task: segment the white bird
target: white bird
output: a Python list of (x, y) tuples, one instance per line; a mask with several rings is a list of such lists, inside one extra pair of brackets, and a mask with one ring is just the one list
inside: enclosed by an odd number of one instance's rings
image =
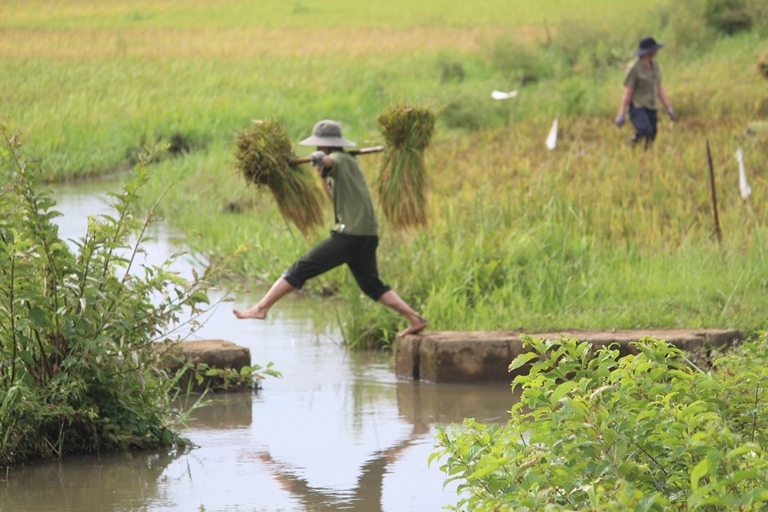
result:
[(495, 90), (491, 93), (491, 97), (496, 100), (503, 100), (516, 97), (518, 93), (517, 90), (506, 92)]
[(551, 150), (555, 149), (557, 143), (558, 127), (558, 117), (556, 117), (553, 123), (548, 135), (546, 139), (546, 144), (547, 148), (551, 151)]
[(744, 154), (742, 149), (740, 147), (735, 154), (736, 158), (738, 162), (739, 168), (739, 189), (742, 199), (747, 200), (751, 194), (752, 190), (747, 181), (744, 164), (743, 157)]

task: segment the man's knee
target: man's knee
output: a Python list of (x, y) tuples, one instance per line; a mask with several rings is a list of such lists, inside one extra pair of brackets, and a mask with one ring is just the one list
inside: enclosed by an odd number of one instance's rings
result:
[(290, 284), (293, 288), (298, 289), (302, 289), (306, 281), (307, 280), (299, 276), (295, 272), (295, 268), (291, 267), (283, 273), (281, 277)]
[(378, 301), (385, 293), (391, 290), (391, 287), (385, 284), (378, 278), (359, 278), (355, 276), (359, 287), (363, 293), (374, 301)]

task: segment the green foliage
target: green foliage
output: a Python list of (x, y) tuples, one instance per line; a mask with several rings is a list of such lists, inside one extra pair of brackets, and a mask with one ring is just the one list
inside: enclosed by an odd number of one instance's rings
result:
[(556, 54), (538, 45), (523, 43), (510, 36), (502, 36), (490, 43), (489, 59), (494, 66), (508, 80), (517, 82), (521, 85), (534, 83), (554, 77), (558, 71), (559, 65)]
[(678, 0), (666, 4), (659, 9), (660, 24), (662, 33), (659, 39), (676, 51), (693, 55), (709, 50), (713, 45), (716, 39), (716, 31), (706, 22), (705, 13), (706, 4), (698, 0)]
[(493, 127), (502, 126), (510, 115), (502, 109), (508, 106), (488, 102), (487, 94), (480, 95), (475, 91), (467, 93), (460, 92), (445, 100), (445, 104), (439, 113), (439, 119), (447, 128), (460, 129), (466, 131), (478, 131)]
[(753, 20), (746, 0), (707, 0), (704, 16), (708, 24), (720, 32), (730, 35), (740, 31), (749, 30), (753, 24)]
[(67, 454), (129, 448), (165, 446), (186, 442), (171, 427), (180, 415), (171, 405), (170, 393), (181, 373), (167, 374), (152, 349), (153, 342), (164, 336), (186, 309), (194, 314), (208, 301), (206, 290), (209, 273), (189, 281), (168, 269), (174, 257), (161, 266), (140, 266), (136, 263), (153, 212), (143, 221), (131, 213), (140, 189), (149, 178), (146, 162), (136, 167), (135, 175), (113, 199), (114, 214), (89, 219), (87, 234), (75, 242), (76, 253), (58, 237), (58, 227), (51, 221), (58, 215), (51, 194), (40, 187), (41, 171), (29, 167), (20, 152), (21, 140), (2, 127), (4, 146), (0, 152), (0, 380), (0, 467), (39, 458), (59, 458)]
[(441, 71), (441, 77), (440, 81), (444, 84), (453, 82), (460, 83), (466, 78), (466, 71), (463, 65), (460, 61), (452, 60), (444, 60), (439, 63)]
[(488, 59), (495, 69), (507, 80), (518, 82), (522, 86), (554, 79), (560, 80), (569, 76), (573, 73), (590, 75), (608, 70), (613, 66), (626, 60), (628, 55), (628, 39), (626, 33), (618, 33), (611, 27), (592, 20), (588, 21), (574, 19), (564, 21), (554, 28), (554, 36), (547, 30), (547, 40), (542, 44), (531, 44), (507, 35), (500, 36), (491, 42), (487, 51)]
[(210, 367), (204, 363), (197, 364), (190, 368), (190, 380), (186, 382), (189, 387), (197, 390), (204, 389), (215, 391), (238, 391), (250, 389), (260, 389), (262, 381), (268, 376), (281, 378), (283, 374), (273, 368), (273, 363), (269, 362), (265, 368), (260, 365), (243, 366), (239, 371), (233, 368), (224, 368)]
[[(350, 279), (345, 279), (341, 292), (341, 297), (343, 301), (343, 308), (339, 308), (336, 313), (336, 319), (343, 339), (347, 347), (354, 350), (387, 349), (393, 347), (398, 330), (398, 323), (402, 323), (402, 317), (374, 302), (362, 294), (356, 284)], [(424, 306), (410, 294), (407, 288), (404, 292), (408, 293), (410, 305), (419, 311)], [(399, 289), (398, 294), (403, 290)]]
[(564, 21), (557, 29), (552, 42), (553, 49), (561, 55), (569, 65), (580, 71), (590, 71), (601, 70), (617, 63), (623, 62), (627, 55), (627, 39), (635, 39), (630, 31), (617, 31), (615, 26), (595, 22), (575, 19)]
[(569, 77), (559, 83), (557, 88), (560, 98), (560, 109), (563, 114), (581, 114), (587, 109), (590, 97), (589, 92), (589, 85), (584, 79), (577, 77)]
[(768, 3), (762, 0), (746, 0), (747, 8), (753, 22), (753, 30), (764, 36), (768, 34)]
[(467, 419), (462, 430), (451, 432), (442, 428), (438, 434), (439, 449), (431, 455), (430, 462), (440, 459), (449, 481), (460, 481), (458, 510), (489, 511), (574, 510), (608, 511), (631, 510), (763, 510), (768, 497), (768, 339), (747, 343), (715, 361), (709, 372), (697, 367), (680, 350), (662, 341), (648, 338), (635, 345), (636, 354), (620, 358), (618, 349), (608, 347), (594, 351), (591, 344), (572, 339), (542, 340), (525, 337), (526, 351), (512, 362), (510, 369), (531, 363), (530, 374), (516, 377), (513, 386), (521, 391), (521, 400), (512, 407), (510, 421), (504, 426), (489, 426)]

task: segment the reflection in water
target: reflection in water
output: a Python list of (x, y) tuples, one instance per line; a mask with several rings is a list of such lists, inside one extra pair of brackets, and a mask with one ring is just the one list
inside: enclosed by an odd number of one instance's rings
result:
[[(202, 398), (203, 403), (208, 402), (210, 404), (195, 408), (192, 414), (192, 419), (197, 430), (220, 430), (244, 428), (250, 427), (252, 423), (252, 402), (253, 398), (250, 392), (216, 394), (214, 398), (208, 398), (208, 394)], [(182, 400), (178, 407), (188, 410), (201, 398), (197, 395), (193, 395), (187, 400)]]
[(478, 384), (438, 384), (415, 381), (399, 381), (396, 386), (398, 410), (404, 420), (414, 425), (440, 425), (461, 424), (464, 418), (472, 418), (484, 423), (505, 423), (509, 417), (509, 411), (517, 399), (508, 385)]
[(0, 492), (0, 511), (15, 512), (63, 510), (68, 511), (94, 511), (145, 510), (148, 502), (161, 502), (165, 500), (162, 476), (167, 467), (182, 454), (175, 452), (143, 452), (139, 453), (127, 453), (98, 457), (77, 457), (69, 459), (64, 463), (38, 464), (11, 471)]
[(287, 491), (296, 498), (304, 510), (314, 512), (329, 512), (343, 510), (366, 512), (383, 512), (382, 503), (384, 480), (388, 466), (395, 462), (399, 454), (415, 443), (419, 433), (415, 432), (408, 438), (389, 448), (374, 453), (370, 459), (360, 469), (360, 475), (356, 486), (347, 492), (340, 493), (327, 489), (315, 489), (304, 479), (295, 475), (291, 467), (273, 460), (267, 451), (257, 454), (260, 459), (268, 465), (272, 474), (283, 489)]
[[(332, 301), (306, 300), (295, 294), (275, 307), (266, 321), (234, 321), (230, 309), (254, 303), (254, 296), (237, 297), (234, 304), (224, 303), (215, 308), (192, 338), (221, 338), (250, 348), (254, 363), (274, 362), (284, 379), (267, 379), (259, 392), (215, 395), (210, 406), (195, 410), (188, 430), (184, 433), (197, 448), (174, 454), (143, 453), (68, 459), (61, 463), (34, 465), (11, 472), (6, 483), (0, 479), (0, 512), (206, 511), (272, 511), (292, 512), (346, 510), (381, 512), (435, 512), (456, 501), (456, 485), (443, 488), (445, 477), (436, 466), (427, 467), (427, 458), (433, 450), (436, 426), (459, 423), (467, 416), (483, 422), (505, 422), (514, 399), (508, 385), (443, 385), (396, 380), (390, 356), (381, 353), (349, 352), (339, 345), (340, 335), (331, 328), (319, 333), (306, 308), (327, 308), (326, 317), (334, 318)], [(62, 237), (78, 238), (85, 229), (84, 215), (109, 211), (102, 198), (105, 185), (80, 184), (60, 192), (59, 210), (63, 212)], [(160, 226), (149, 256), (159, 263), (169, 252), (169, 231)]]
[[(409, 381), (396, 383), (396, 403), (400, 418), (412, 426), (412, 431), (408, 436), (385, 449), (375, 451), (359, 469), (359, 475), (355, 486), (341, 491), (330, 488), (314, 487), (306, 478), (299, 476), (297, 468), (274, 459), (268, 451), (254, 453), (254, 457), (266, 464), (280, 487), (296, 498), (301, 506), (300, 510), (323, 512), (342, 510), (366, 512), (382, 512), (385, 501), (383, 497), (385, 478), (405, 451), (420, 444), (431, 443), (434, 438), (432, 426), (441, 425), (460, 424), (466, 416), (489, 423), (506, 421), (509, 409), (514, 401), (511, 392), (500, 393), (498, 386), (482, 386), (439, 385)], [(371, 391), (371, 382), (356, 381), (353, 387)], [(394, 510), (433, 510), (429, 508), (404, 508), (402, 501)], [(353, 390), (355, 397), (359, 395), (358, 390)]]

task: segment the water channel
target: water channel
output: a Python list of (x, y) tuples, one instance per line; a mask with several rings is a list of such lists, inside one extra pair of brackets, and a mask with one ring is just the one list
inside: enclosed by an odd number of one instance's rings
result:
[[(0, 485), (0, 512), (219, 511), (287, 511), (436, 512), (457, 501), (455, 484), (444, 487), (445, 475), (426, 461), (434, 447), (436, 427), (459, 423), (467, 416), (485, 422), (505, 422), (514, 399), (508, 385), (445, 385), (401, 380), (395, 376), (390, 355), (377, 352), (349, 352), (342, 346), (339, 333), (330, 328), (318, 331), (306, 309), (318, 307), (319, 299), (291, 297), (274, 307), (266, 321), (238, 321), (232, 317), (231, 307), (248, 307), (256, 296), (237, 296), (233, 302), (220, 303), (206, 318), (203, 327), (192, 335), (192, 339), (225, 339), (250, 348), (254, 364), (273, 362), (284, 378), (268, 378), (259, 392), (215, 395), (210, 406), (197, 410), (185, 435), (198, 447), (180, 452), (144, 452), (70, 458), (58, 463), (34, 464), (11, 471)], [(103, 182), (56, 187), (57, 209), (65, 215), (58, 220), (63, 239), (76, 239), (84, 234), (88, 215), (110, 212), (105, 193), (117, 185)], [(162, 224), (154, 230), (155, 241), (146, 245), (149, 262), (159, 264), (173, 249), (180, 238)], [(200, 264), (190, 257), (176, 269), (183, 273)]]

